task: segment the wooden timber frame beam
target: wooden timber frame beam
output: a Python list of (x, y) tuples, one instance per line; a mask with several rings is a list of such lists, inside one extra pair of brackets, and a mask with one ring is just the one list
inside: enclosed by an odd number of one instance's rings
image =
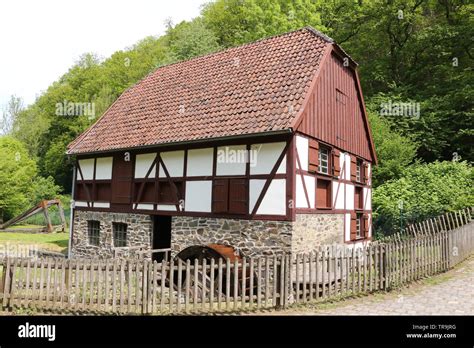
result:
[(270, 173), (270, 174), (266, 181), (258, 198), (252, 211), (251, 216), (254, 217), (260, 206), (262, 201), (266, 194), (271, 183), (275, 176), (277, 171), (281, 164), (283, 159), (287, 153), (288, 150), (290, 145), (291, 139), (286, 141), (286, 144), (282, 152), (278, 158)]
[[(308, 195), (308, 191), (306, 187), (305, 178), (303, 173), (301, 170), (302, 168), (298, 152), (297, 150), (295, 151), (297, 163), (300, 170), (300, 176), (302, 183), (303, 188), (305, 195), (306, 200), (308, 208), (308, 209), (312, 209), (311, 208), (310, 200)], [(316, 191), (316, 186), (315, 189)]]
[[(84, 188), (87, 194), (88, 199), (87, 204), (88, 208), (92, 207), (91, 206), (91, 202), (93, 202), (91, 194), (87, 185), (84, 181), (84, 178), (81, 167), (78, 160), (76, 160), (76, 166), (79, 172), (82, 183), (82, 185)], [(95, 166), (94, 167), (95, 169)]]
[[(180, 211), (180, 207), (179, 202), (181, 198), (179, 194), (179, 190), (178, 190), (176, 185), (169, 175), (169, 172), (162, 158), (161, 157), (160, 153), (157, 153), (155, 158), (149, 168), (140, 186), (139, 190), (135, 204), (135, 209), (137, 209), (140, 201), (143, 195), (144, 188), (146, 184), (146, 180), (149, 178), (152, 171), (156, 165), (155, 174), (155, 183), (159, 174), (160, 164), (163, 169), (167, 180), (171, 187), (176, 198), (177, 203), (175, 204), (177, 211)], [(156, 204), (159, 204), (157, 199)]]
[[(161, 157), (160, 153), (158, 153), (158, 160), (159, 164), (161, 164), (162, 167), (168, 182), (170, 185), (176, 198), (177, 202), (175, 205), (177, 211), (180, 211), (180, 205), (179, 203), (181, 198), (179, 194), (179, 192), (173, 180), (172, 181), (166, 166), (162, 158)], [(158, 168), (157, 168), (159, 171), (159, 165)]]
[[(157, 163), (158, 159), (158, 154), (154, 159), (147, 172), (144, 178), (142, 179), (145, 180), (141, 183), (137, 197), (137, 199), (135, 205), (135, 209), (137, 209), (139, 203), (142, 197), (144, 188), (146, 184), (146, 180), (148, 179), (150, 175), (152, 170)], [(158, 168), (155, 169), (158, 170)]]

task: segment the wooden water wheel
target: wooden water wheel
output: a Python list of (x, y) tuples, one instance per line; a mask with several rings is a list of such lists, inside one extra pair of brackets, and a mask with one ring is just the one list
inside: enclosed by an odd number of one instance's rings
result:
[[(210, 279), (214, 279), (214, 295), (219, 296), (218, 285), (218, 268), (211, 269), (210, 265), (211, 259), (215, 259), (215, 265), (217, 265), (219, 259), (222, 259), (224, 266), (228, 258), (232, 265), (237, 260), (240, 267), (243, 258), (237, 253), (233, 247), (219, 244), (210, 244), (205, 246), (191, 246), (181, 251), (176, 257), (185, 262), (189, 260), (193, 266), (196, 259), (201, 266), (204, 259), (208, 262), (204, 271), (200, 266), (197, 271), (193, 270), (189, 276), (189, 291), (191, 296), (201, 296), (205, 288), (207, 292), (212, 288)], [(237, 296), (243, 294), (249, 294), (250, 288), (250, 272), (248, 267), (244, 275), (246, 278), (246, 288), (242, 291), (242, 268), (238, 272), (238, 279)], [(234, 296), (234, 280), (235, 276), (234, 271), (231, 272), (229, 281), (225, 275), (225, 268), (223, 268), (222, 287), (222, 294), (226, 294), (227, 281), (230, 282), (229, 296)], [(182, 270), (181, 279), (181, 286), (184, 290), (187, 281), (186, 276), (186, 272)], [(178, 271), (175, 271), (174, 278), (176, 287), (178, 284)], [(254, 272), (254, 283), (256, 288), (257, 281), (257, 277)], [(211, 272), (215, 273), (211, 278)]]

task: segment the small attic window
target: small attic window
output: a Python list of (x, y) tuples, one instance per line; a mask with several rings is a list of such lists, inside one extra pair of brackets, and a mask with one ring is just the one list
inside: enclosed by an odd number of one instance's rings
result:
[(340, 90), (336, 88), (336, 102), (343, 104), (341, 105), (346, 105), (347, 103), (347, 95), (345, 94)]

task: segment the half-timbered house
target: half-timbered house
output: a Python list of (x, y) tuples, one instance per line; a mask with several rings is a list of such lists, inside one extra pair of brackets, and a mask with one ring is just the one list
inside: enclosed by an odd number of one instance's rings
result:
[(227, 244), (246, 256), (288, 252), (308, 252), (323, 243), (356, 243), (371, 240), (371, 170), (376, 158), (355, 62), (333, 40), (311, 28), (299, 30), (219, 52), (159, 68), (122, 94), (100, 119), (68, 146), (68, 154), (75, 157), (73, 223), (71, 227), (71, 256), (112, 256), (114, 248), (126, 247), (150, 249), (171, 248), (174, 254), (191, 245)]

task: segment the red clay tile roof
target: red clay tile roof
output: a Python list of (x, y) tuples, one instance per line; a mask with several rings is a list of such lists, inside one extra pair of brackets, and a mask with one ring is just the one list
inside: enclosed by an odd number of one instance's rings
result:
[(122, 94), (98, 121), (68, 146), (68, 154), (105, 151), (197, 140), (286, 130), (290, 128), (303, 103), (326, 47), (332, 44), (332, 40), (310, 28), (304, 28), (299, 30), (190, 60), (159, 68)]

